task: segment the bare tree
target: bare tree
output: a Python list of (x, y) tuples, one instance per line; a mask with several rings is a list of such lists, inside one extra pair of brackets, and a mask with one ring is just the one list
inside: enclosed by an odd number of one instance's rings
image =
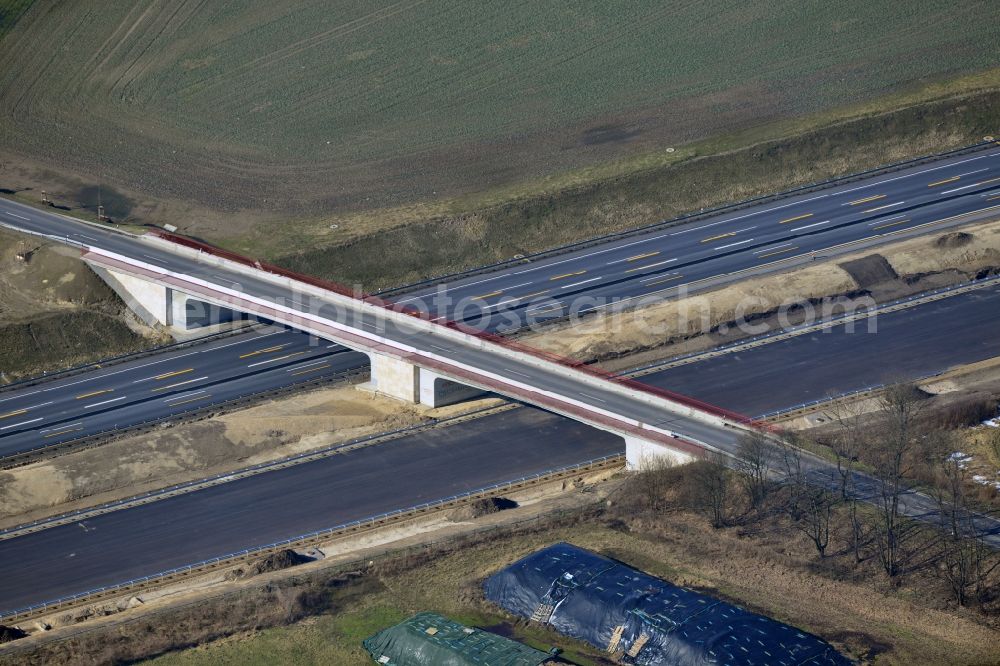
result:
[(741, 474), (740, 478), (746, 489), (752, 508), (759, 509), (772, 484), (769, 475), (773, 466), (776, 462), (775, 447), (763, 433), (754, 431), (744, 435), (740, 441), (735, 461), (735, 468)]
[(830, 537), (830, 528), (837, 497), (819, 484), (810, 482), (802, 461), (802, 450), (793, 436), (783, 438), (781, 452), (781, 460), (789, 497), (785, 507), (795, 527), (804, 533), (812, 542), (821, 558), (825, 557)]
[(845, 500), (849, 499), (849, 487), (852, 483), (861, 452), (864, 448), (867, 431), (867, 425), (865, 421), (866, 411), (863, 402), (835, 401), (824, 413), (824, 417), (836, 424), (837, 429), (830, 443), (830, 447), (835, 455), (837, 471), (841, 481), (841, 494)]
[(720, 528), (728, 524), (728, 504), (731, 490), (730, 477), (730, 472), (721, 456), (717, 454), (712, 454), (707, 457), (688, 466), (689, 498), (694, 509), (708, 516), (714, 528)]
[(989, 433), (987, 436), (987, 446), (991, 453), (994, 459), (994, 461), (1000, 464), (1000, 427), (995, 428), (991, 428)]
[(641, 461), (633, 481), (637, 490), (646, 501), (649, 507), (656, 512), (664, 508), (668, 491), (674, 485), (672, 471), (675, 465), (672, 460), (664, 457), (653, 457)]
[(858, 512), (857, 469), (861, 454), (866, 449), (870, 433), (865, 404), (859, 401), (835, 401), (824, 415), (836, 424), (837, 428), (830, 445), (836, 459), (836, 466), (840, 481), (840, 491), (842, 499), (846, 502), (851, 531), (851, 545), (856, 564), (863, 560), (862, 547), (865, 537), (864, 525)]
[(972, 512), (967, 512), (958, 520), (959, 535), (945, 541), (939, 569), (943, 577), (947, 581), (957, 603), (964, 606), (973, 600), (982, 604), (992, 597), (998, 584), (995, 573), (1000, 567), (1000, 553), (985, 542), (983, 532), (976, 524)]
[(900, 512), (900, 498), (907, 489), (904, 480), (909, 470), (910, 461), (920, 445), (922, 434), (919, 423), (923, 407), (923, 397), (915, 387), (905, 384), (898, 384), (887, 387), (879, 399), (878, 426), (869, 451), (877, 488), (875, 500), (876, 508), (873, 530), (880, 563), (890, 580), (895, 581), (903, 569), (903, 535), (908, 523)]
[(946, 435), (942, 438), (948, 443), (936, 451), (935, 482), (931, 490), (939, 508), (942, 527), (946, 529), (953, 540), (958, 539), (962, 536), (962, 518), (967, 506), (966, 488), (967, 478), (966, 463), (959, 454), (954, 436)]
[(982, 603), (987, 595), (993, 573), (1000, 565), (1000, 555), (983, 541), (984, 534), (976, 522), (976, 512), (970, 501), (967, 491), (969, 480), (966, 462), (957, 450), (959, 446), (953, 434), (947, 433), (941, 435), (941, 445), (935, 447), (936, 472), (933, 494), (938, 504), (942, 526), (948, 533), (948, 538), (944, 542), (939, 569), (943, 578), (947, 581), (957, 603), (963, 607), (974, 599)]

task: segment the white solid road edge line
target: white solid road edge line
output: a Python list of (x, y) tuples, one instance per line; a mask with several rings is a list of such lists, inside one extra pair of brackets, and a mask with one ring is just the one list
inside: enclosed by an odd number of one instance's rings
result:
[(0, 427), (0, 430), (5, 430), (25, 425), (37, 422), (43, 420), (43, 417), (39, 417), (34, 419), (17, 423), (2, 427)]
[(84, 406), (84, 409), (88, 409), (99, 406), (111, 403), (120, 401), (125, 399), (129, 396), (120, 397)]

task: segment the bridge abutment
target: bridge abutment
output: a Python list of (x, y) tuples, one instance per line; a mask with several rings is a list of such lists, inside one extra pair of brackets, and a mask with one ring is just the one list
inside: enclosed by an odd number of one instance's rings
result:
[(180, 340), (213, 332), (233, 321), (237, 321), (245, 317), (226, 308), (211, 304), (170, 287), (87, 261), (90, 267), (125, 303), (138, 318), (150, 327), (164, 329), (176, 339)]
[(126, 304), (143, 322), (152, 327), (158, 327), (186, 329), (186, 295), (175, 292), (172, 288), (91, 263), (90, 267)]

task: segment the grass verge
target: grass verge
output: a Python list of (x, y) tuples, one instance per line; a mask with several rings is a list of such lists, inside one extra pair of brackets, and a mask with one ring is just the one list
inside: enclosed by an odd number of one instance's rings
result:
[(53, 313), (26, 321), (0, 326), (0, 366), (3, 370), (3, 377), (9, 380), (40, 374), (47, 371), (69, 367), (146, 349), (155, 344), (151, 340), (138, 335), (122, 322), (120, 318), (97, 312), (79, 310), (61, 313)]
[[(885, 112), (876, 105), (792, 123), (784, 123), (692, 144), (673, 153), (650, 157), (604, 171), (597, 169), (559, 182), (560, 187), (516, 190), (453, 202), (437, 210), (388, 211), (385, 216), (394, 226), (367, 235), (368, 218), (340, 219), (337, 230), (319, 229), (306, 224), (297, 227), (297, 242), (286, 237), (282, 229), (226, 244), (249, 253), (271, 255), (295, 244), (316, 249), (282, 253), (277, 262), (291, 269), (375, 289), (397, 285), (493, 262), (582, 239), (652, 223), (698, 209), (712, 207), (975, 142), (1000, 127), (1000, 91), (982, 89), (896, 108), (892, 104), (913, 100), (909, 97), (883, 101)], [(928, 94), (1000, 84), (1000, 70), (957, 85), (927, 89)]]

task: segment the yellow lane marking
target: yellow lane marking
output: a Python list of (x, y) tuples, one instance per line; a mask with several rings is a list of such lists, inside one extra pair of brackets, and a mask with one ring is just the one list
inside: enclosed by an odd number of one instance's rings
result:
[(184, 374), (191, 372), (195, 369), (191, 368), (182, 370), (166, 373), (154, 377), (152, 378), (156, 380), (160, 380)]
[(243, 354), (239, 356), (240, 360), (246, 358), (261, 354), (273, 352), (281, 349), (289, 343), (284, 344), (275, 346)]
[(480, 300), (491, 297), (500, 295), (504, 292), (502, 290), (498, 290), (493, 292), (479, 296), (474, 296), (472, 300)]
[(290, 373), (293, 376), (299, 375), (306, 374), (318, 371), (331, 367), (331, 364), (325, 364), (317, 367)]
[(151, 392), (157, 392), (162, 391), (181, 386), (206, 379), (208, 378), (206, 377), (189, 380), (151, 389)]
[(705, 243), (725, 238), (735, 236), (737, 232), (730, 232), (706, 238), (700, 241), (701, 243)]
[(862, 204), (868, 202), (886, 198), (887, 195), (882, 194), (880, 195), (876, 195), (849, 202), (849, 205), (853, 206)]
[(1000, 195), (995, 195), (997, 196), (995, 196), (990, 197), (984, 200), (988, 201), (992, 201), (995, 200), (1000, 199)]
[(1000, 181), (1000, 177), (996, 177), (998, 178), (994, 178), (982, 181), (976, 183), (975, 186), (983, 185), (994, 182), (999, 181)]
[(626, 261), (630, 262), (640, 260), (646, 258), (652, 257), (660, 254), (660, 251), (654, 251), (656, 252), (651, 252), (643, 254), (637, 255), (627, 258)]
[(71, 428), (55, 432), (49, 434), (44, 436), (43, 438), (49, 438), (71, 432), (79, 431), (84, 428), (80, 427), (78, 428)]
[(954, 176), (949, 178), (931, 183), (926, 186), (929, 187), (933, 187), (949, 183), (954, 182), (960, 179), (960, 176)]
[(785, 224), (812, 217), (814, 213), (808, 213), (785, 219), (780, 221), (779, 224)]
[(113, 392), (113, 389), (103, 389), (105, 390), (100, 390), (87, 393), (76, 396), (77, 400), (86, 398), (107, 393)]
[(676, 275), (645, 283), (647, 287), (650, 286), (659, 284), (671, 281), (674, 281), (683, 278), (683, 275)]
[(179, 402), (167, 403), (170, 406), (176, 406), (199, 400), (205, 399), (211, 397), (211, 396), (207, 394), (200, 396), (196, 397), (185, 400)]
[(582, 270), (576, 272), (568, 273), (555, 276), (549, 278), (550, 281), (553, 281), (575, 276), (581, 275), (587, 272), (586, 270)]
[(5, 414), (0, 415), (0, 419), (2, 419), (27, 413), (28, 409), (23, 409), (15, 411), (9, 412)]
[(760, 259), (792, 251), (797, 250), (799, 246), (793, 246), (788, 248), (774, 251), (764, 254), (758, 255), (758, 259)]
[(872, 227), (872, 230), (877, 230), (894, 226), (907, 223), (911, 220), (905, 219), (893, 222), (884, 224), (878, 226)]

